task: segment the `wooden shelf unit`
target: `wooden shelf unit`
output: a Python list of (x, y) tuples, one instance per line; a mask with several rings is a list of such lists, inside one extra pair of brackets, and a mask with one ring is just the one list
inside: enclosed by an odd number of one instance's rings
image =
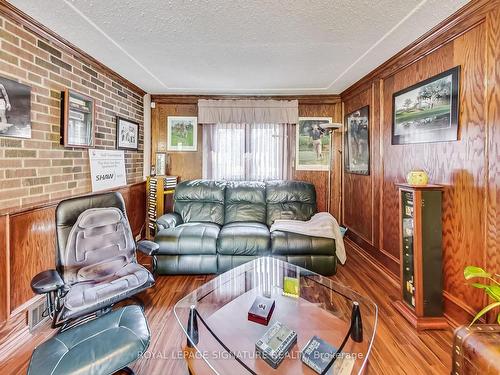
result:
[(164, 214), (173, 210), (173, 196), (175, 192), (175, 186), (172, 186), (172, 182), (167, 182), (167, 179), (175, 177), (175, 185), (177, 182), (177, 176), (149, 176), (147, 179), (146, 192), (147, 190), (147, 221), (146, 225), (147, 229), (146, 234), (146, 239), (153, 239), (155, 234), (156, 226), (156, 220)]

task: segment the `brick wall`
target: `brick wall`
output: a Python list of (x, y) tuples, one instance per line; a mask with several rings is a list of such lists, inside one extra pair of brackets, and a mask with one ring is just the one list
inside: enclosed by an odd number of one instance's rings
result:
[(76, 55), (70, 54), (31, 31), (4, 17), (0, 17), (0, 75), (31, 86), (31, 109), (32, 139), (24, 139), (0, 137), (0, 209), (4, 208), (36, 203), (91, 191), (90, 172), (87, 149), (65, 148), (60, 145), (60, 99), (62, 90), (69, 88), (95, 98), (96, 107), (95, 140), (95, 148), (116, 149), (116, 114), (140, 122), (139, 133), (139, 151), (125, 151), (125, 159), (128, 184), (142, 180), (143, 162), (143, 103), (141, 93), (132, 91), (109, 76), (101, 69), (90, 65)]

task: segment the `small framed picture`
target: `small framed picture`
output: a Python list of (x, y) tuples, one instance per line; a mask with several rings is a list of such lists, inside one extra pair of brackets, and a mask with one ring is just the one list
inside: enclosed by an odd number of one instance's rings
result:
[(166, 154), (164, 153), (156, 153), (156, 173), (159, 175), (166, 175)]
[(0, 136), (23, 138), (31, 138), (31, 122), (30, 118), (31, 114), (31, 87), (6, 78), (0, 77)]
[(117, 116), (117, 126), (116, 130), (117, 138), (117, 149), (138, 150), (139, 123)]
[(369, 175), (370, 154), (369, 143), (369, 106), (366, 106), (350, 113), (345, 116), (345, 125), (346, 129), (345, 136), (345, 171), (349, 173), (367, 175)]
[(197, 151), (197, 117), (169, 116), (167, 120), (167, 151)]
[(93, 98), (80, 93), (67, 89), (62, 92), (62, 117), (63, 125), (61, 128), (63, 134), (61, 138), (62, 144), (66, 147), (89, 148), (94, 146), (95, 107)]
[(460, 66), (453, 68), (393, 94), (392, 139), (392, 144), (397, 145), (413, 143), (442, 142), (458, 140), (459, 98)]

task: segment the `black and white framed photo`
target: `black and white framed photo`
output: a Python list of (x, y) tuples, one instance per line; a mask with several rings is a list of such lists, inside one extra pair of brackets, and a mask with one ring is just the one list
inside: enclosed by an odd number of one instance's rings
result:
[(393, 94), (392, 144), (396, 145), (412, 143), (441, 142), (458, 140), (459, 89), (460, 65)]
[(139, 123), (117, 116), (117, 126), (116, 130), (117, 136), (117, 148), (120, 149), (137, 150), (138, 148), (139, 127)]
[(31, 138), (31, 122), (30, 118), (31, 108), (31, 87), (0, 76), (0, 136), (23, 138)]
[(369, 106), (366, 106), (350, 113), (345, 116), (345, 171), (349, 173), (367, 175), (369, 175), (370, 157), (369, 132)]

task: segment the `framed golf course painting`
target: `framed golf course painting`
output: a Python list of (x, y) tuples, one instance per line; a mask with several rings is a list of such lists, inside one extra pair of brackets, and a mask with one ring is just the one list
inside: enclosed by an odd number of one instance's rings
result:
[(296, 129), (296, 170), (308, 170), (323, 171), (328, 170), (328, 165), (330, 158), (330, 136), (328, 132), (320, 126), (323, 123), (333, 122), (331, 117), (300, 117)]
[(167, 123), (167, 151), (197, 151), (197, 117), (172, 116), (168, 116)]
[(459, 90), (460, 67), (458, 66), (405, 89), (393, 94), (392, 145), (415, 143), (454, 141), (458, 139)]

